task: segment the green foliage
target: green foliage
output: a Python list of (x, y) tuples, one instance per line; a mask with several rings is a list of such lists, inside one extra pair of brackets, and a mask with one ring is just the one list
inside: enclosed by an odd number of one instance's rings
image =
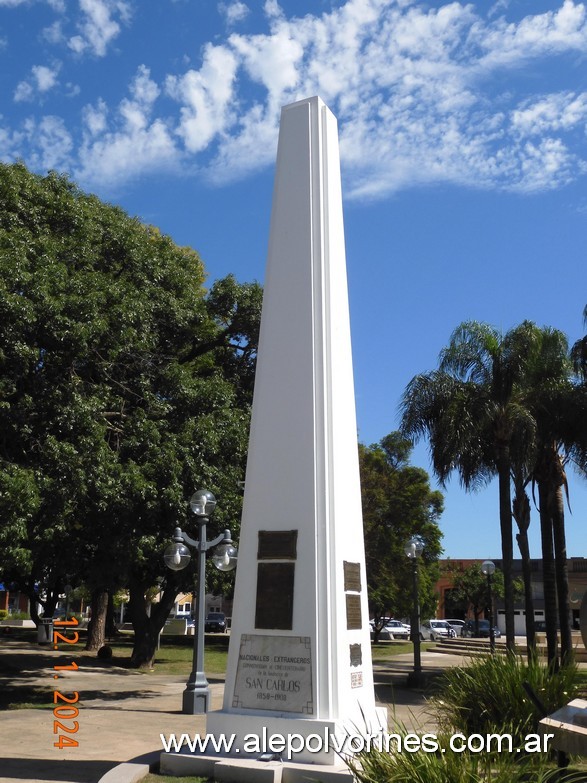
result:
[(495, 732), (509, 732), (516, 736), (515, 742), (523, 744), (522, 737), (530, 733), (536, 733), (542, 716), (527, 695), (523, 683), (527, 681), (544, 706), (547, 713), (552, 713), (577, 696), (577, 670), (575, 666), (562, 667), (558, 672), (534, 659), (527, 663), (512, 654), (505, 656), (485, 656), (463, 667), (456, 667), (445, 670), (439, 690), (431, 700), (433, 710), (444, 730), (461, 732), (465, 734)]
[(426, 471), (409, 465), (411, 443), (397, 433), (391, 433), (378, 444), (367, 447), (361, 445), (359, 449), (368, 588), (370, 609), (373, 616), (409, 616), (411, 612), (411, 565), (404, 552), (405, 543), (414, 535), (420, 536), (425, 544), (420, 566), (420, 592), (422, 615), (434, 616), (437, 599), (433, 591), (438, 575), (437, 561), (442, 551), (440, 542), (442, 535), (437, 523), (443, 510), (443, 495), (431, 489)]
[(9, 614), (9, 618), (12, 620), (30, 620), (30, 615), (28, 612), (22, 611), (19, 611)]
[[(447, 751), (426, 752), (421, 749), (414, 751), (405, 750), (404, 739), (413, 740), (414, 734), (402, 726), (393, 729), (402, 739), (403, 752), (392, 752), (374, 747), (362, 751), (346, 762), (359, 783), (529, 783), (554, 783), (561, 780), (560, 771), (547, 764), (543, 758), (535, 759), (531, 764), (519, 762), (514, 753), (488, 753), (474, 754), (467, 752), (454, 752), (450, 750), (450, 735), (438, 734), (438, 745)], [(583, 773), (566, 773), (562, 779), (567, 783), (580, 783), (585, 780)]]
[[(550, 713), (565, 704), (576, 695), (577, 670), (572, 666), (555, 673), (534, 660), (528, 666), (513, 655), (484, 657), (464, 667), (446, 669), (437, 691), (430, 701), (431, 712), (439, 722), (439, 730), (424, 744), (424, 731), (417, 731), (421, 744), (415, 749), (414, 734), (401, 724), (391, 731), (401, 738), (401, 752), (397, 752), (398, 740), (391, 737), (388, 748), (373, 743), (347, 763), (360, 783), (528, 783), (543, 783), (561, 779), (546, 754), (517, 752), (517, 748), (524, 750), (527, 735), (535, 735), (541, 717), (525, 692), (523, 682), (528, 682)], [(451, 749), (450, 738), (460, 734), (456, 747), (463, 747), (472, 735), (512, 735), (512, 753), (506, 740), (500, 750), (498, 740), (490, 741), (482, 752), (456, 752)], [(563, 778), (568, 783), (578, 783), (585, 778), (582, 774), (569, 772)], [(405, 740), (409, 734), (413, 740), (411, 746)], [(438, 748), (433, 747), (435, 737)]]
[(7, 619), (7, 618), (9, 615), (9, 614), (8, 610), (7, 610), (4, 609), (0, 610), (0, 621)]
[(39, 178), (19, 165), (0, 165), (0, 512), (0, 566), (3, 576), (34, 595), (36, 582), (46, 593), (49, 612), (66, 582), (116, 590), (133, 577), (148, 586), (164, 575), (160, 553), (175, 525), (186, 523), (187, 501), (195, 487), (207, 486), (220, 500), (215, 520), (219, 529), (234, 527), (241, 508), (237, 482), (243, 478), (260, 292), (259, 285), (240, 286), (231, 277), (205, 293), (203, 264), (193, 250), (176, 246), (170, 238), (119, 210), (79, 191), (67, 178), (53, 174)]
[[(453, 579), (453, 586), (450, 591), (450, 601), (452, 606), (460, 606), (462, 612), (466, 613), (471, 607), (476, 618), (489, 607), (489, 589), (486, 575), (482, 573), (480, 564), (474, 563), (464, 569), (452, 568), (449, 562), (448, 569)], [(504, 598), (504, 585), (503, 572), (497, 568), (492, 577), (492, 592), (494, 599)], [(523, 584), (518, 578), (514, 583), (515, 594), (523, 596)]]

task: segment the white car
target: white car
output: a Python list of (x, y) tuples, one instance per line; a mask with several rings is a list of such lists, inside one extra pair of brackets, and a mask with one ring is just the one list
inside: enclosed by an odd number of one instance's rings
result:
[(431, 619), (421, 624), (420, 629), (420, 638), (424, 640), (429, 640), (433, 641), (444, 638), (456, 638), (456, 631), (444, 620)]
[(398, 620), (389, 620), (383, 628), (388, 631), (391, 639), (410, 639), (410, 628), (406, 626)]
[(462, 630), (465, 625), (465, 621), (461, 619), (446, 619), (446, 621), (455, 631), (457, 636), (462, 636)]

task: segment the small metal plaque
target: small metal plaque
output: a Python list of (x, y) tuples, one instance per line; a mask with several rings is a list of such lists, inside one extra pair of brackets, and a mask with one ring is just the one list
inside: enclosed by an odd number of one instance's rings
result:
[(255, 628), (262, 629), (269, 629), (292, 630), (293, 616), (294, 583), (295, 563), (283, 563), (261, 562), (258, 566), (256, 600)]
[(362, 651), (361, 644), (349, 644), (350, 658), (350, 663), (351, 667), (362, 666)]
[(362, 628), (361, 600), (359, 595), (347, 594), (346, 599), (347, 630), (357, 630)]
[(297, 556), (297, 530), (289, 530), (287, 531), (259, 531), (258, 536), (258, 552), (257, 556), (258, 560), (295, 560)]
[(344, 591), (361, 592), (361, 582), (360, 563), (356, 563), (344, 561), (343, 563), (344, 573)]
[(351, 672), (351, 688), (363, 687), (363, 672)]

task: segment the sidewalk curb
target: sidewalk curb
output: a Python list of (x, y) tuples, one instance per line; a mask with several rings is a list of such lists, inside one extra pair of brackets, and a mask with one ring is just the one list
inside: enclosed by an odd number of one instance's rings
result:
[(130, 761), (119, 764), (108, 771), (105, 775), (100, 778), (99, 783), (137, 783), (158, 766), (161, 751), (157, 750), (140, 756)]

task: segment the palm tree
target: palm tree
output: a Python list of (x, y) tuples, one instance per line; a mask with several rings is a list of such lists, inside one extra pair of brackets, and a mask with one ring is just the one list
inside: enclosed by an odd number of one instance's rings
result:
[[(545, 328), (537, 331), (536, 347), (530, 365), (535, 371), (529, 375), (528, 406), (536, 420), (537, 428), (536, 456), (534, 476), (539, 491), (541, 526), (543, 530), (543, 547), (545, 535), (551, 537), (553, 549), (561, 644), (561, 662), (564, 666), (572, 658), (572, 645), (565, 528), (564, 495), (568, 496), (568, 485), (565, 467), (571, 459), (585, 475), (585, 456), (587, 437), (587, 385), (573, 382), (573, 355), (569, 356), (567, 339), (560, 331)], [(550, 660), (553, 643), (551, 638), (548, 642)], [(547, 587), (545, 583), (545, 599)]]
[(515, 645), (514, 630), (514, 596), (512, 572), (513, 556), (512, 514), (510, 480), (512, 465), (511, 449), (515, 433), (525, 432), (534, 425), (524, 408), (517, 403), (514, 391), (523, 369), (524, 359), (523, 343), (517, 331), (513, 330), (504, 338), (491, 326), (476, 322), (464, 322), (454, 331), (448, 347), (441, 352), (439, 370), (414, 377), (406, 389), (401, 403), (403, 432), (414, 438), (428, 435), (434, 472), (443, 485), (454, 470), (458, 472), (461, 482), (466, 489), (473, 489), (497, 475), (499, 491), (499, 512), (504, 580), (504, 595), (507, 647), (513, 651)]
[[(571, 358), (573, 362), (575, 372), (585, 383), (587, 380), (587, 335), (586, 335), (574, 344), (571, 350)], [(584, 326), (587, 327), (587, 306), (586, 306), (583, 313)]]
[[(557, 665), (557, 622), (561, 630), (561, 658), (563, 665), (570, 660), (572, 654), (564, 515), (564, 491), (568, 492), (565, 466), (571, 458), (583, 474), (587, 473), (587, 382), (574, 383), (566, 336), (558, 330), (542, 328), (526, 321), (502, 337), (492, 327), (474, 322), (464, 323), (455, 330), (448, 347), (442, 352), (438, 371), (415, 377), (408, 386), (402, 401), (404, 431), (412, 436), (429, 435), (434, 472), (443, 484), (455, 469), (466, 489), (474, 488), (496, 474), (498, 478), (508, 648), (513, 649), (512, 512), (519, 526), (518, 541), (522, 557), (526, 599), (526, 623), (529, 656), (534, 648), (533, 605), (531, 600), (529, 554), (527, 539), (530, 505), (526, 489), (530, 481), (537, 487), (540, 518), (548, 660)], [(511, 505), (510, 475), (514, 486), (514, 499)], [(577, 365), (575, 346), (572, 355), (579, 370), (586, 365)]]

